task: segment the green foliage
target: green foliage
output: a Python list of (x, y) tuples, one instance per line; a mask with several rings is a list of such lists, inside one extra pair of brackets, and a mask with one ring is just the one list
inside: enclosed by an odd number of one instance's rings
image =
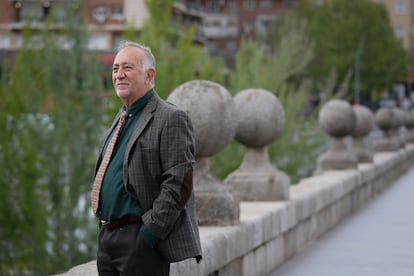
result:
[(171, 20), (172, 0), (163, 1), (157, 0), (148, 0), (147, 5), (150, 16), (146, 22), (138, 37), (128, 36), (129, 39), (136, 40), (150, 47), (158, 61), (156, 83), (156, 90), (162, 98), (167, 98), (170, 92), (180, 85), (195, 78), (206, 79), (218, 82), (222, 82), (224, 70), (223, 61), (217, 58), (209, 58), (204, 48), (196, 45), (193, 42), (195, 31), (195, 26), (188, 28), (178, 25), (180, 24), (172, 25)]
[[(312, 79), (306, 76), (306, 69), (314, 59), (315, 45), (313, 41), (305, 31), (305, 22), (294, 17), (278, 21), (277, 25), (273, 27), (267, 37), (266, 44), (258, 41), (244, 41), (237, 55), (235, 71), (231, 73), (229, 89), (234, 93), (249, 88), (259, 88), (266, 89), (274, 93), (284, 108), (285, 114), (285, 125), (280, 137), (269, 146), (269, 159), (278, 169), (288, 174), (292, 183), (296, 183), (302, 178), (312, 174), (316, 166), (317, 157), (326, 149), (327, 137), (320, 131), (317, 120), (317, 115), (321, 104), (333, 97), (342, 98), (347, 98), (350, 79), (352, 71), (348, 71), (341, 81), (335, 70), (331, 70), (328, 75), (323, 78)], [(237, 169), (242, 161), (244, 152), (243, 146), (234, 141), (221, 152), (213, 157), (212, 164), (219, 178), (224, 179), (228, 174)], [(312, 104), (310, 100), (320, 94), (322, 97), (319, 104)]]
[[(100, 69), (92, 56), (87, 56), (85, 50), (87, 35), (78, 17), (69, 15), (64, 35), (72, 45), (72, 50), (62, 50), (48, 25), (39, 33), (33, 33), (31, 29), (26, 28), (23, 41), (24, 46), (19, 53), (13, 66), (9, 78), (2, 78), (0, 97), (4, 100), (1, 105), (0, 126), (2, 130), (0, 135), (0, 194), (3, 199), (0, 203), (0, 239), (3, 250), (0, 255), (0, 275), (21, 275), (25, 273), (36, 275), (46, 275), (58, 271), (62, 271), (76, 264), (92, 259), (95, 251), (96, 224), (91, 215), (89, 197), (96, 147), (99, 141), (103, 119), (99, 94), (100, 81)], [(32, 38), (41, 36), (41, 43)]]
[(314, 54), (314, 45), (313, 41), (305, 32), (305, 21), (288, 18), (273, 27), (269, 36), (269, 41), (265, 44), (259, 41), (243, 41), (236, 58), (236, 67), (234, 73), (231, 74), (229, 88), (233, 93), (248, 88), (257, 87), (269, 90), (274, 92), (285, 82), (298, 77), (313, 58)]
[[(285, 172), (295, 181), (304, 176), (304, 170), (314, 163), (315, 156), (320, 153), (321, 147), (325, 142), (321, 133), (315, 130), (316, 121), (314, 116), (304, 117), (305, 109), (308, 105), (308, 101), (313, 89), (312, 83), (306, 80), (298, 90), (292, 81), (298, 78), (312, 59), (314, 50), (312, 40), (306, 35), (303, 21), (287, 19), (271, 31), (266, 45), (258, 41), (243, 41), (242, 46), (236, 57), (236, 68), (230, 75), (229, 90), (235, 93), (248, 88), (261, 88), (273, 92), (278, 98), (285, 110), (285, 126), (282, 134), (269, 148), (269, 157), (272, 163)], [(213, 157), (212, 164), (219, 178), (224, 178), (238, 167), (242, 161), (244, 152), (243, 146), (234, 141), (221, 152)]]
[(347, 1), (337, 0), (326, 1), (321, 5), (312, 4), (310, 0), (303, 0), (294, 10), (294, 15), (307, 20), (307, 32), (314, 38), (316, 45), (316, 58), (306, 72), (314, 78), (319, 78), (327, 75), (331, 69), (336, 70), (342, 79), (349, 70), (354, 68), (357, 51), (361, 47), (360, 67), (361, 77), (360, 83), (361, 93), (368, 98), (372, 90), (382, 90), (387, 88), (396, 81), (405, 79), (408, 69), (409, 60), (407, 52), (403, 48), (401, 42), (396, 39), (390, 24), (387, 12), (384, 6), (367, 0), (351, 0)]
[(230, 74), (229, 90), (234, 94), (245, 89), (255, 87), (260, 87), (264, 89), (270, 89), (274, 88), (271, 83), (271, 79), (269, 75), (272, 73), (272, 69), (269, 73), (270, 66), (271, 64), (264, 46), (254, 41), (243, 41), (236, 57), (236, 66), (235, 71)]

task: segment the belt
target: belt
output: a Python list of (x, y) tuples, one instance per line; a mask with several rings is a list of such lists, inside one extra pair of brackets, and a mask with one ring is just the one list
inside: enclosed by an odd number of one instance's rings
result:
[(121, 219), (115, 220), (100, 220), (100, 226), (109, 231), (119, 228), (121, 228), (125, 226), (126, 225), (139, 221), (141, 218), (137, 216), (128, 216)]

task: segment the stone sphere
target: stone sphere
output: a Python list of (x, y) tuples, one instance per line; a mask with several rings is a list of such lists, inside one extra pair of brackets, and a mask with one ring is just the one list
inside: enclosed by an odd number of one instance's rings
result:
[(270, 92), (262, 89), (247, 89), (239, 92), (234, 98), (236, 112), (239, 122), (237, 127), (235, 139), (240, 143), (248, 147), (262, 147), (272, 143), (280, 134), (284, 126), (285, 118), (284, 109), (276, 96)]
[(387, 130), (392, 129), (395, 125), (395, 115), (394, 111), (390, 108), (381, 108), (376, 112), (375, 117), (375, 122), (380, 129)]
[(238, 121), (235, 115), (235, 107), (233, 99), (231, 95), (224, 87), (217, 83), (205, 80), (192, 80), (181, 85), (172, 91), (167, 100), (187, 112), (193, 124), (194, 128), (196, 144), (196, 157), (210, 157), (223, 150), (234, 137)]
[(396, 108), (395, 110), (394, 108), (395, 119), (394, 123), (394, 127), (400, 127), (404, 125), (405, 125), (405, 114), (404, 110), (400, 109), (401, 108)]
[(413, 113), (410, 111), (405, 111), (405, 124), (407, 128), (413, 128), (414, 126), (414, 113)]
[(341, 138), (351, 134), (355, 126), (356, 121), (356, 117), (353, 109), (351, 105), (347, 102), (343, 100), (334, 99), (329, 101), (324, 105), (320, 111), (318, 116), (319, 124), (323, 131), (327, 133), (327, 134), (336, 138)]
[(372, 130), (374, 126), (374, 116), (372, 111), (368, 108), (364, 106), (359, 105), (357, 106), (353, 106), (356, 118), (356, 123), (354, 128), (352, 132), (352, 136), (357, 137), (363, 137), (370, 133)]

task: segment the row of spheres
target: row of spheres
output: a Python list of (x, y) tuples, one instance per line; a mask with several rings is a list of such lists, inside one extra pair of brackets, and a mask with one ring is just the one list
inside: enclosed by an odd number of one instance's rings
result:
[[(290, 180), (286, 174), (280, 171), (269, 161), (268, 148), (280, 135), (285, 123), (285, 115), (283, 107), (277, 97), (271, 92), (261, 89), (247, 89), (239, 92), (234, 97), (222, 86), (214, 82), (203, 80), (193, 80), (179, 86), (171, 92), (167, 100), (186, 111), (191, 119), (194, 127), (196, 146), (196, 161), (194, 173), (195, 196), (199, 225), (233, 225), (239, 223), (240, 201), (280, 201), (289, 200)], [(402, 110), (382, 109), (374, 116), (370, 110), (362, 106), (351, 106), (345, 101), (335, 99), (327, 102), (322, 108), (319, 114), (319, 123), (322, 130), (331, 137), (331, 145), (329, 150), (318, 158), (317, 173), (326, 170), (356, 168), (358, 162), (372, 162), (372, 154), (364, 144), (363, 140), (371, 131), (376, 123), (384, 132), (383, 138), (378, 140), (376, 151), (394, 151), (404, 144), (395, 137), (395, 130), (401, 126), (414, 127), (414, 117), (406, 115)], [(211, 158), (225, 148), (233, 139), (246, 147), (244, 158), (239, 168), (222, 181), (217, 178), (211, 166)], [(350, 134), (353, 138), (353, 150), (349, 151), (343, 139)]]

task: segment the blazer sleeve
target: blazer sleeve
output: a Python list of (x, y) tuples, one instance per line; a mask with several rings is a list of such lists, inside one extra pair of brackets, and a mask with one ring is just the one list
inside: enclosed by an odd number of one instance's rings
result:
[(160, 178), (161, 182), (159, 186), (160, 191), (153, 203), (152, 208), (145, 213), (142, 218), (144, 223), (152, 234), (163, 240), (170, 232), (179, 218), (193, 192), (193, 167), (195, 160), (195, 142), (191, 120), (185, 112), (176, 108), (168, 110), (164, 117), (164, 123), (160, 124), (159, 137), (159, 158), (161, 173)]

